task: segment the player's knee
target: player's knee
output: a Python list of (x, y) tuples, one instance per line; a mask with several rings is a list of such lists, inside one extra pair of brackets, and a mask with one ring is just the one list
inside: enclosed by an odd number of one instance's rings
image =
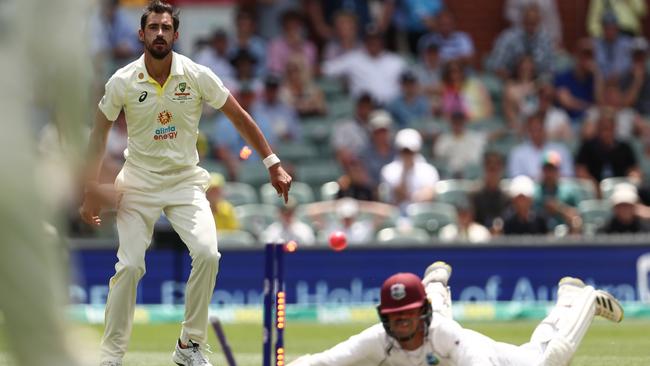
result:
[(145, 268), (143, 265), (128, 263), (121, 263), (121, 264), (120, 268), (118, 272), (125, 276), (126, 276), (137, 279), (141, 278), (145, 273)]
[(193, 261), (208, 264), (218, 265), (221, 255), (215, 247), (215, 249), (206, 247), (201, 249), (195, 250), (193, 254)]
[(575, 351), (575, 347), (568, 340), (563, 337), (557, 337), (549, 342), (545, 350), (543, 358), (544, 358), (542, 365), (547, 366), (564, 366), (569, 365)]

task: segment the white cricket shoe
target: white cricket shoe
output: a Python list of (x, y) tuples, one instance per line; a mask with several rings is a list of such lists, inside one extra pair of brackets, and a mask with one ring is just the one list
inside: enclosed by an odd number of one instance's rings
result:
[(120, 361), (102, 361), (100, 364), (100, 366), (122, 366), (122, 362)]
[(176, 343), (175, 350), (172, 356), (172, 361), (180, 366), (213, 366), (206, 357), (201, 351), (199, 344), (194, 342), (190, 340), (188, 342), (188, 348), (184, 349), (180, 347), (180, 338)]
[(427, 267), (425, 271), (424, 276), (422, 282), (425, 287), (430, 283), (435, 282), (440, 282), (446, 287), (451, 276), (452, 271), (452, 267), (444, 261), (436, 261)]
[[(595, 290), (596, 300), (596, 310), (595, 315), (600, 316), (613, 322), (617, 323), (622, 321), (624, 317), (624, 311), (618, 300), (611, 294), (603, 290)], [(572, 288), (584, 288), (585, 286), (584, 282), (578, 278), (570, 277), (565, 277), (560, 280), (559, 285), (558, 294), (562, 291), (566, 291)]]
[(613, 322), (619, 323), (623, 320), (624, 316), (624, 311), (620, 303), (614, 296), (607, 292), (603, 290), (596, 290), (596, 315), (600, 316)]

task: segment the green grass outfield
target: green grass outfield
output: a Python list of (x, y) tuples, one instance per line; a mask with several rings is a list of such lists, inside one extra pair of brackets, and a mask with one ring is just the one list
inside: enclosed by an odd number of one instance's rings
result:
[[(586, 336), (572, 364), (579, 366), (650, 366), (650, 321), (629, 319), (620, 324), (614, 324), (597, 318)], [(175, 340), (179, 332), (179, 324), (163, 324), (161, 325), (135, 325), (130, 347), (123, 366), (173, 366), (170, 357)], [(288, 324), (285, 334), (288, 359), (292, 360), (305, 353), (311, 353), (323, 350), (360, 331), (371, 324), (333, 325), (322, 325), (309, 323), (296, 322)], [(224, 326), (228, 340), (234, 352), (239, 366), (259, 366), (261, 362), (261, 326), (254, 324), (229, 324)], [(512, 322), (464, 322), (464, 326), (481, 332), (497, 340), (518, 344), (526, 342), (537, 322), (532, 321), (514, 321)], [(225, 365), (226, 363), (215, 335), (211, 332), (209, 341), (214, 352), (210, 357), (215, 365)], [(12, 365), (3, 351), (0, 355), (0, 366)], [(88, 326), (89, 330), (99, 337), (102, 330), (101, 326)], [(0, 349), (6, 352), (6, 344), (0, 340)]]

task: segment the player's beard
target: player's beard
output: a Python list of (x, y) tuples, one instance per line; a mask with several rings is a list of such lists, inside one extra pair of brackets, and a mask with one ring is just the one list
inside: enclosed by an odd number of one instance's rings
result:
[[(145, 46), (147, 50), (152, 57), (159, 60), (163, 59), (171, 52), (173, 45), (173, 41), (169, 42), (158, 38)], [(165, 41), (163, 49), (157, 49), (157, 45), (161, 43), (155, 43), (162, 40), (164, 43)]]

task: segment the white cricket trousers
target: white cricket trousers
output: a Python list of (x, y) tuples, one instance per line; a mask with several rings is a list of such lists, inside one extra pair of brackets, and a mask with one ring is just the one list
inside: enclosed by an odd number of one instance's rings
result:
[(200, 344), (207, 342), (208, 309), (214, 289), (220, 256), (218, 251), (216, 227), (209, 203), (205, 195), (210, 175), (202, 168), (195, 166), (167, 173), (154, 173), (135, 167), (127, 162), (116, 178), (115, 187), (120, 195), (117, 213), (117, 226), (119, 238), (118, 261), (115, 275), (110, 279), (105, 314), (105, 329), (101, 347), (101, 360), (121, 360), (125, 354), (131, 333), (136, 299), (137, 284), (145, 272), (145, 252), (151, 242), (155, 223), (163, 212), (188, 248), (192, 261), (192, 268), (185, 291), (185, 311), (180, 338), (185, 344), (190, 339)]

